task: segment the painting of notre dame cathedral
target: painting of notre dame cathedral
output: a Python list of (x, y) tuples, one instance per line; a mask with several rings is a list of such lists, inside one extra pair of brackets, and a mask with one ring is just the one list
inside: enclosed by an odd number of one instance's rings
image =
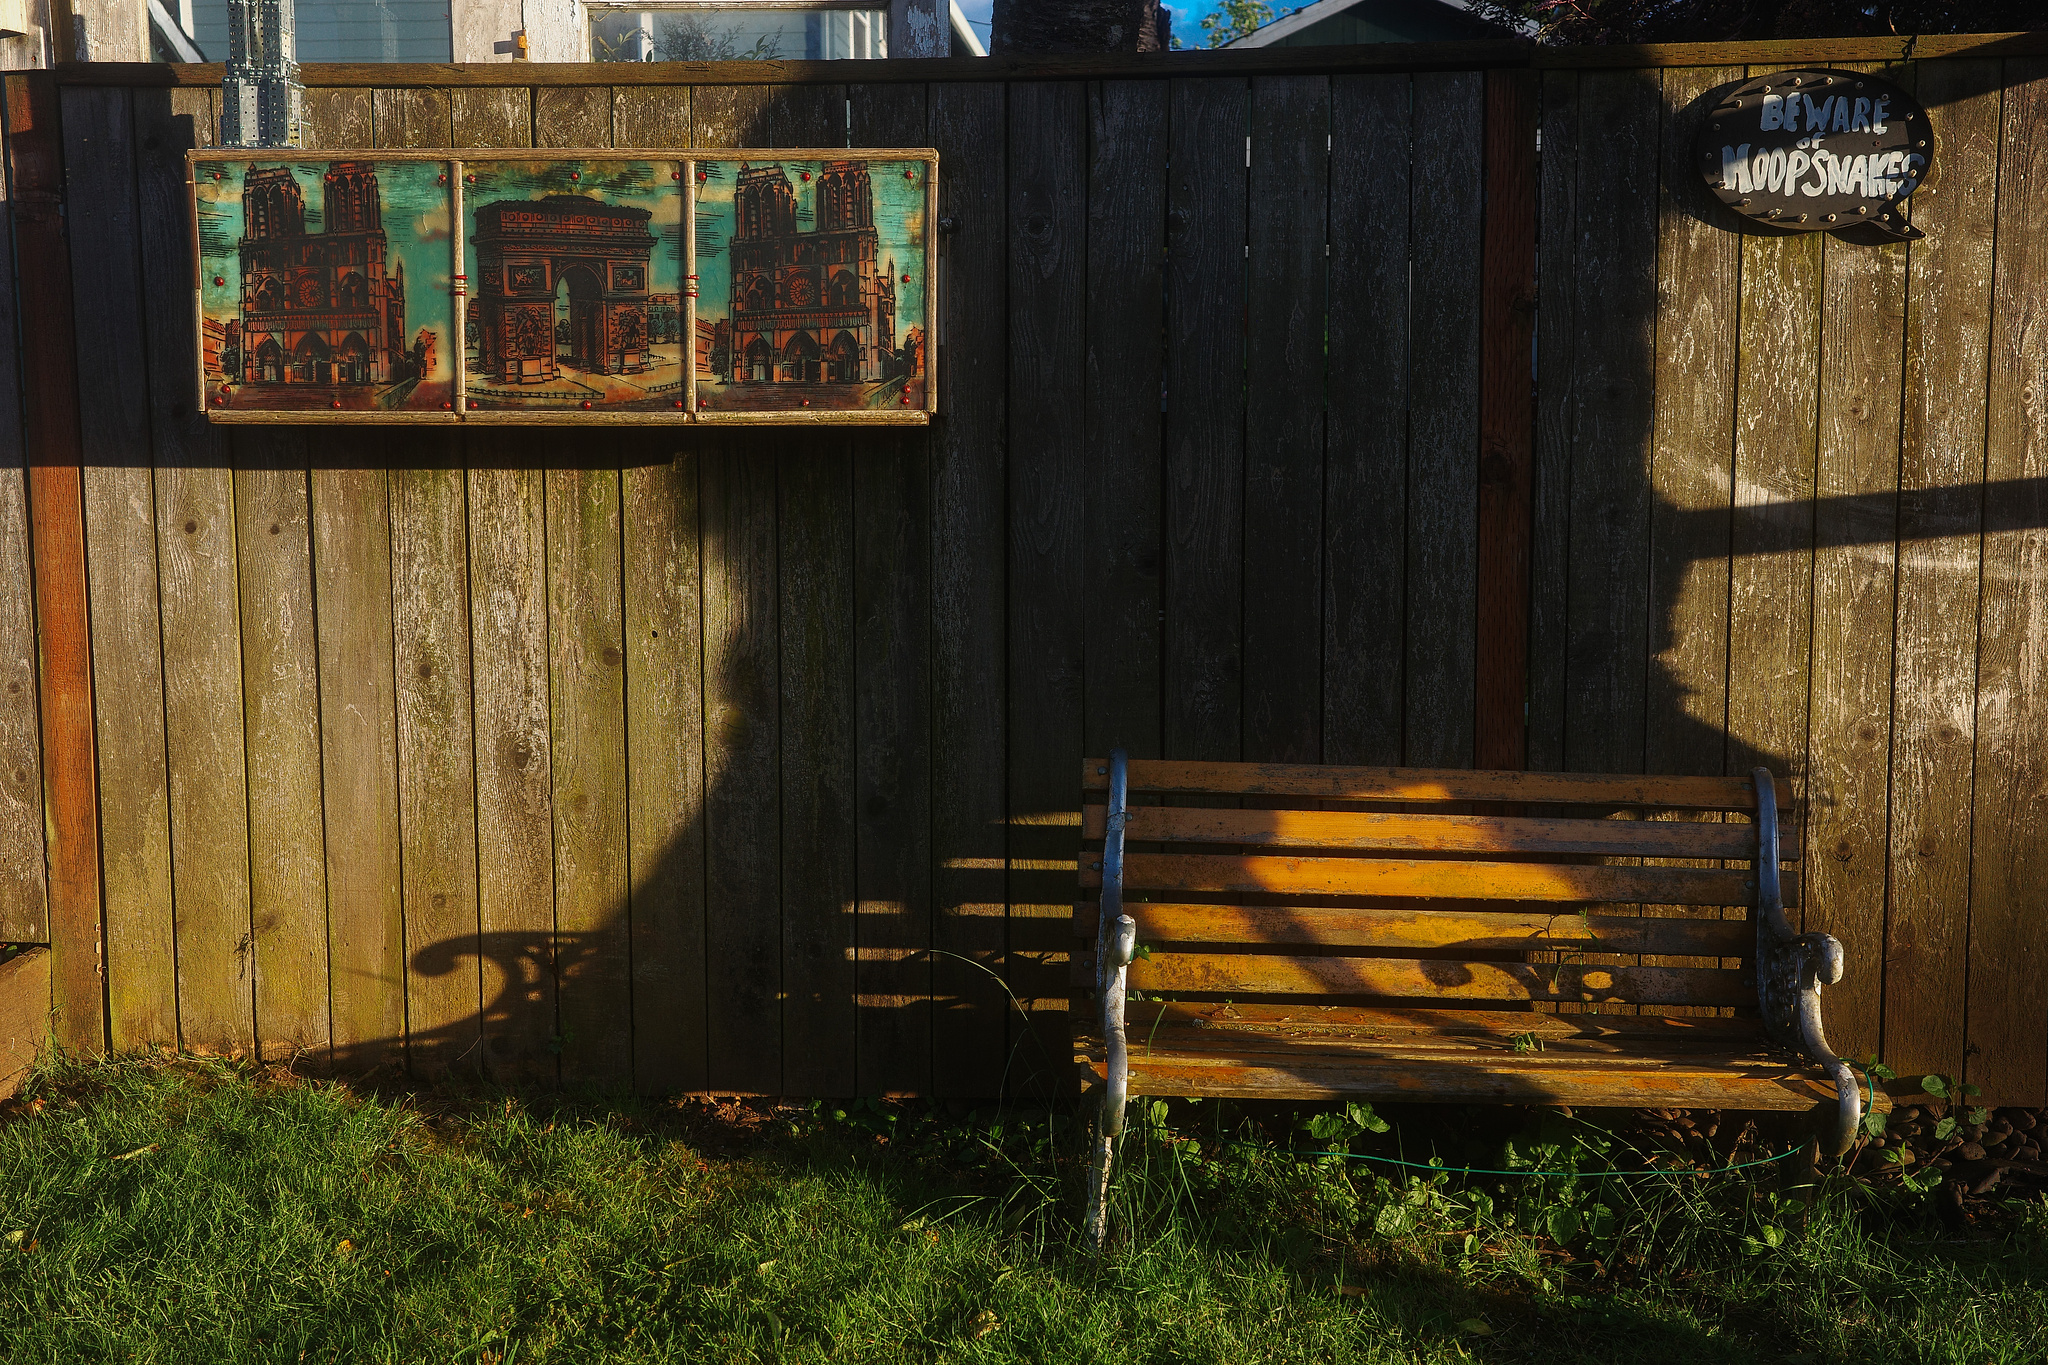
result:
[(304, 163), (230, 162), (201, 167), (195, 174), (202, 326), (209, 339), (202, 355), (208, 407), (217, 411), (446, 411), (452, 407), (449, 205), (445, 163), (348, 160)]
[(700, 356), (696, 390), (701, 411), (923, 409), (926, 399), (926, 226), (929, 162), (850, 159), (697, 161), (698, 324), (709, 336)]

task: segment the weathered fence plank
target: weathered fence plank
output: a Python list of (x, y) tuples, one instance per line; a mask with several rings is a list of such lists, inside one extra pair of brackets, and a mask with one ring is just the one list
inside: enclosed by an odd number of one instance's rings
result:
[(1330, 236), (1329, 295), (1348, 304), (1330, 307), (1325, 459), (1323, 757), (1332, 763), (1399, 764), (1403, 759), (1406, 633), (1392, 628), (1406, 610), (1410, 366), (1411, 78), (1404, 74), (1334, 77), (1331, 82), (1330, 220), (1347, 228)]
[[(928, 432), (863, 432), (851, 445), (854, 744), (850, 779), (855, 841), (855, 1080), (861, 1094), (932, 1093), (933, 874), (931, 855), (930, 493)], [(848, 87), (848, 139), (853, 146), (918, 146), (928, 139), (928, 92), (922, 85)], [(918, 274), (906, 285), (898, 278), (898, 297), (925, 287)], [(927, 316), (920, 322), (929, 357), (935, 321)], [(899, 346), (908, 340), (899, 316)]]
[(1917, 97), (1940, 112), (1940, 144), (1925, 192), (1914, 196), (1912, 218), (1928, 235), (1910, 246), (1900, 471), (1898, 578), (1891, 762), (1890, 893), (1885, 942), (1884, 1054), (1951, 1077), (1964, 1070), (1971, 860), (1968, 838), (1973, 770), (1983, 499), (1973, 488), (1984, 479), (1987, 371), (2001, 118), (1996, 62), (1924, 62), (1918, 73)]
[[(48, 937), (49, 905), (43, 842), (43, 779), (36, 710), (38, 697), (32, 549), (29, 540), (30, 515), (21, 393), (15, 383), (0, 384), (0, 684), (0, 822), (0, 937), (13, 942), (44, 942)], [(0, 376), (20, 373), (20, 307), (14, 289), (0, 290)], [(160, 985), (170, 970), (168, 919), (158, 921), (158, 935), (145, 946), (135, 970), (144, 981), (153, 970)], [(4, 174), (0, 179), (0, 259), (14, 260), (14, 215)], [(35, 979), (47, 979), (47, 963)]]
[(1066, 1084), (1065, 959), (1073, 883), (1069, 878), (1079, 846), (1071, 756), (1081, 747), (1084, 707), (1083, 545), (1087, 488), (1084, 365), (1086, 298), (1086, 88), (1077, 82), (1020, 85), (1011, 90), (1008, 133), (1010, 270), (1009, 274), (1008, 723), (1011, 734), (1032, 738), (1012, 752), (1009, 767), (1009, 924), (1006, 980), (1031, 1017), (1026, 1035), (1013, 1034), (1013, 1077), (1030, 1092), (1046, 1093)]
[(553, 789), (544, 494), (545, 432), (529, 430), (493, 435), (488, 459), (475, 458), (467, 479), (473, 725), (477, 755), (476, 792), (479, 928), (483, 965), (483, 1065), (491, 1078), (511, 1082), (548, 1081), (557, 1077)]
[(1976, 761), (1972, 814), (1966, 1076), (1990, 1103), (2026, 1102), (2048, 1093), (2048, 1007), (2040, 983), (2048, 977), (2048, 917), (2041, 913), (2041, 889), (2048, 886), (2048, 818), (2041, 796), (2048, 788), (2048, 556), (2048, 234), (2040, 229), (2048, 220), (2048, 62), (2038, 59), (2006, 63), (1988, 400), (1986, 484), (2027, 487), (1986, 502), (1976, 710)]
[[(244, 984), (253, 977), (256, 1039), (266, 1057), (283, 1057), (326, 1042), (329, 989), (318, 666), (311, 558), (308, 443), (305, 431), (280, 427), (237, 435), (234, 486), (234, 528), (241, 615), (245, 755), (249, 808), (249, 931), (236, 950)], [(394, 970), (387, 983), (402, 995), (402, 976)]]
[(361, 445), (347, 433), (329, 430), (312, 440), (311, 504), (315, 601), (318, 609), (323, 816), (326, 834), (327, 937), (331, 1046), (338, 1062), (363, 1068), (402, 1057), (404, 996), (390, 984), (403, 981), (404, 934), (394, 635), (394, 611), (389, 480), (385, 469), (360, 467)]
[(1241, 318), (1245, 302), (1248, 88), (1243, 80), (1213, 79), (1171, 82), (1168, 217), (1164, 535), (1164, 754), (1173, 757), (1231, 761), (1241, 757), (1245, 421), (1245, 360)]
[(1006, 930), (1008, 731), (1005, 692), (1005, 562), (989, 549), (1002, 541), (1007, 466), (1006, 320), (986, 303), (1004, 289), (1007, 275), (1005, 91), (987, 85), (940, 85), (930, 88), (930, 140), (941, 156), (941, 213), (955, 224), (939, 236), (940, 318), (934, 331), (941, 410), (947, 415), (931, 432), (930, 572), (932, 653), (933, 1087), (939, 1096), (987, 1095), (989, 1058), (1003, 1058), (1010, 1009), (1001, 978)]
[(1867, 1057), (1880, 1050), (1884, 935), (1881, 908), (1886, 898), (1887, 760), (1891, 729), (1901, 375), (1908, 248), (1903, 244), (1872, 246), (1828, 241), (1823, 249), (1819, 393), (1819, 449), (1815, 483), (1811, 712), (1807, 750), (1806, 928), (1835, 934), (1854, 963), (1866, 964), (1828, 992), (1830, 1042), (1848, 1054)]
[(628, 442), (622, 492), (628, 852), (629, 856), (634, 1085), (644, 1091), (703, 1089), (706, 1072), (702, 641), (698, 459), (693, 450), (667, 455), (675, 438), (652, 434)]
[(1325, 378), (1330, 100), (1327, 77), (1294, 75), (1252, 81), (1246, 237), (1245, 422), (1242, 607), (1243, 756), (1251, 760), (1309, 762), (1321, 757)]
[(120, 947), (128, 960), (108, 973), (114, 1034), (124, 1044), (175, 1040), (175, 998), (156, 995), (168, 982), (172, 895), (158, 568), (153, 550), (151, 437), (131, 92), (120, 89), (71, 89), (63, 92), (67, 204), (73, 256), (73, 296), (78, 314), (96, 321), (80, 333), (79, 372), (92, 377), (96, 399), (79, 405), (89, 610), (100, 624), (91, 634), (100, 799), (107, 951)]
[(1410, 452), (1407, 485), (1407, 612), (1426, 628), (1405, 630), (1404, 761), (1429, 766), (1470, 767), (1474, 748), (1478, 588), (1479, 385), (1484, 89), (1480, 74), (1422, 73), (1414, 78), (1414, 176), (1411, 188), (1411, 222), (1425, 226), (1410, 233), (1414, 317), (1423, 323), (1412, 332), (1409, 389)]
[(461, 434), (446, 431), (403, 432), (391, 445), (396, 469), (390, 480), (390, 516), (393, 676), (396, 692), (398, 778), (406, 958), (407, 1062), (415, 1074), (436, 1078), (454, 1069), (475, 1075), (479, 1061), (480, 962), (473, 714), (467, 570), (467, 517)]

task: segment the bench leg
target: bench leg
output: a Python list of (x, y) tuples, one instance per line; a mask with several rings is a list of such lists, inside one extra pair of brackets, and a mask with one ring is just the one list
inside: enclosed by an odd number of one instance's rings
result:
[(1084, 1217), (1084, 1233), (1092, 1247), (1101, 1249), (1106, 1235), (1107, 1195), (1115, 1143), (1122, 1129), (1128, 1092), (1128, 1053), (1124, 1022), (1128, 965), (1136, 954), (1136, 922), (1122, 911), (1124, 828), (1127, 821), (1127, 753), (1120, 748), (1112, 752), (1097, 941), (1097, 984), (1100, 995), (1106, 1067), (1101, 1110), (1097, 1118)]

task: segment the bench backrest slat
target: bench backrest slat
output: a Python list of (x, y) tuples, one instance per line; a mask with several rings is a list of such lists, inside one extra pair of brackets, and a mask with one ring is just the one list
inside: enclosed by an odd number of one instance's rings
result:
[[(1698, 810), (1749, 811), (1755, 809), (1755, 795), (1746, 779), (1727, 777), (1678, 777), (1501, 771), (1232, 763), (1133, 759), (1128, 766), (1131, 792), (1167, 792), (1413, 803), (1480, 802), (1637, 806)], [(1097, 758), (1082, 762), (1083, 791), (1107, 791), (1108, 760)], [(1787, 793), (1779, 791), (1779, 804), (1788, 805)]]
[[(1752, 824), (1694, 820), (1665, 821), (1478, 816), (1436, 813), (1138, 806), (1130, 810), (1126, 838), (1139, 842), (1487, 854), (1575, 854), (1659, 858), (1751, 859), (1755, 853), (1756, 833)], [(1083, 805), (1083, 838), (1100, 839), (1105, 834), (1106, 805), (1090, 803)], [(1786, 829), (1781, 837), (1788, 847), (1797, 848), (1796, 830)]]
[[(1377, 948), (1393, 950), (1563, 951), (1740, 958), (1753, 952), (1755, 929), (1745, 920), (1586, 914), (1548, 910), (1451, 911), (1291, 905), (1235, 905), (1127, 902), (1124, 909), (1137, 923), (1139, 940), (1145, 943), (1232, 944)], [(1096, 908), (1089, 903), (1076, 910), (1075, 933), (1092, 938), (1096, 925)]]

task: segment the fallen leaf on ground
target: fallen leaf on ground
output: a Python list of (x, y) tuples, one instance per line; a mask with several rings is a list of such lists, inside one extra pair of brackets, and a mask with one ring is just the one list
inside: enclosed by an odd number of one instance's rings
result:
[(354, 1253), (355, 1245), (352, 1240), (344, 1238), (338, 1243), (336, 1249), (336, 1254), (343, 1259), (347, 1259)]
[(983, 1309), (972, 1319), (969, 1338), (975, 1340), (982, 1338), (997, 1330), (1001, 1325), (998, 1315), (993, 1310)]
[(1493, 1334), (1494, 1329), (1483, 1320), (1475, 1318), (1462, 1320), (1457, 1324), (1460, 1330), (1473, 1335), (1488, 1336)]
[(152, 1143), (122, 1154), (112, 1159), (116, 1161), (128, 1161), (156, 1151), (160, 1149), (160, 1144)]
[(764, 1275), (769, 1273), (778, 1263), (778, 1258), (772, 1258), (759, 1263), (757, 1268), (757, 1272)]
[(1336, 1287), (1336, 1291), (1339, 1295), (1347, 1297), (1360, 1297), (1364, 1295), (1365, 1291), (1364, 1287), (1359, 1285), (1341, 1284)]

